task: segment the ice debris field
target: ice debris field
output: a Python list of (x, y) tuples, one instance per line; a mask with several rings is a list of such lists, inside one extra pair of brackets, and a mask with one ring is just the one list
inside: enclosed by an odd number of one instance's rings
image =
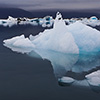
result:
[[(55, 18), (54, 20), (52, 16), (47, 16), (43, 18), (33, 18), (31, 19), (23, 17), (25, 18), (18, 17), (20, 18), (14, 18), (10, 16), (8, 16), (8, 19), (0, 19), (0, 25), (3, 26), (8, 27), (6, 26), (12, 27), (14, 25), (19, 25), (17, 24), (22, 25), (27, 25), (25, 24), (34, 25), (41, 25), (43, 27), (50, 27), (54, 24)], [(93, 27), (98, 26), (100, 25), (100, 19), (99, 19), (95, 16), (93, 16), (89, 18), (78, 18), (64, 19), (64, 20), (66, 24), (71, 24), (76, 22), (77, 21), (78, 21), (84, 24), (89, 25)]]
[[(24, 35), (14, 37), (10, 39), (7, 39), (3, 41), (5, 46), (13, 50), (13, 51), (17, 51), (23, 53), (28, 53), (32, 51), (34, 51), (38, 53), (42, 58), (45, 58), (50, 60), (53, 66), (57, 65), (56, 59), (53, 58), (55, 58), (50, 52), (51, 51), (57, 52), (65, 54), (74, 54), (76, 55), (85, 54), (83, 55), (88, 54), (88, 55), (95, 54), (95, 55), (99, 53), (100, 51), (100, 31), (87, 25), (87, 23), (85, 23), (86, 19), (85, 21), (79, 20), (72, 22), (68, 25), (66, 25), (66, 20), (62, 18), (62, 17), (61, 13), (58, 12), (55, 19), (53, 19), (53, 28), (49, 29), (46, 29), (42, 32), (35, 36), (31, 35), (28, 37), (26, 39)], [(100, 86), (100, 71), (98, 70), (85, 76), (86, 79), (82, 81), (83, 83), (87, 81), (90, 84), (88, 85), (96, 86)], [(57, 63), (61, 66), (64, 66), (69, 65), (68, 67), (72, 66), (73, 69), (73, 64), (76, 63), (78, 58), (73, 56), (72, 59), (76, 60), (75, 61), (71, 60), (70, 61), (68, 57), (68, 63), (65, 65), (63, 64), (65, 64), (67, 60), (66, 59), (62, 61), (61, 58), (59, 61), (61, 62)], [(78, 81), (70, 77), (61, 77), (61, 78), (57, 80), (60, 82), (71, 84), (69, 83), (73, 84), (74, 82), (78, 82)], [(93, 68), (90, 66), (96, 67), (95, 66), (94, 62), (91, 66), (90, 61), (91, 62), (93, 62), (92, 59), (95, 61), (93, 58), (94, 57), (84, 59), (81, 56), (81, 62), (83, 61), (87, 59), (87, 60), (89, 62), (84, 65), (83, 66), (87, 71), (88, 67), (84, 67), (87, 64), (88, 64), (89, 67), (89, 63), (90, 65), (89, 69)], [(99, 21), (96, 17), (93, 17), (89, 19), (92, 23), (91, 25), (96, 25), (100, 22)], [(78, 72), (78, 69), (76, 68), (71, 71)], [(54, 71), (55, 70), (60, 68), (54, 67)], [(45, 50), (49, 51), (49, 52), (49, 53), (44, 52)], [(42, 50), (43, 52), (40, 51)], [(57, 56), (59, 55), (58, 53)], [(67, 67), (66, 70), (68, 69)], [(75, 20), (74, 18), (73, 20)], [(53, 55), (55, 55), (54, 53)], [(60, 58), (59, 56), (58, 58)], [(64, 58), (66, 58), (65, 56)], [(55, 63), (56, 61), (56, 65)], [(81, 65), (80, 67), (82, 67)], [(88, 23), (89, 25), (89, 22)]]

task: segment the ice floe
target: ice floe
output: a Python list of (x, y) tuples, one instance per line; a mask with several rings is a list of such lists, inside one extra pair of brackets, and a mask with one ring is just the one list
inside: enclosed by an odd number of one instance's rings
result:
[[(17, 17), (19, 18), (14, 18), (10, 16), (8, 16), (8, 19), (0, 19), (0, 25), (7, 27), (6, 26), (12, 27), (14, 25), (19, 25), (17, 24), (24, 25), (28, 24), (33, 25), (41, 25), (43, 27), (50, 27), (54, 24), (55, 20), (52, 16), (46, 16), (43, 18), (27, 18), (23, 17), (25, 18)], [(93, 27), (98, 26), (100, 26), (100, 19), (95, 16), (91, 16), (90, 18), (78, 18), (64, 19), (64, 22), (68, 24), (70, 24), (74, 23), (78, 21), (82, 23)]]

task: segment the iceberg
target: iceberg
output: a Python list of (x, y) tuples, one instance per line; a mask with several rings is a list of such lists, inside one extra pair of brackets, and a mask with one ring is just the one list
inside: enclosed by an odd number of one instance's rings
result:
[[(82, 56), (84, 55), (68, 54), (62, 53), (49, 50), (46, 50), (33, 47), (31, 49), (23, 47), (22, 49), (21, 46), (17, 46), (15, 47), (12, 45), (11, 44), (9, 48), (13, 50), (14, 51), (22, 53), (27, 53), (29, 56), (39, 58), (46, 59), (50, 61), (53, 68), (53, 73), (54, 71), (55, 76), (58, 80), (58, 84), (61, 86), (68, 86), (72, 85), (77, 86), (83, 86), (88, 87), (90, 86), (91, 88), (92, 89), (99, 92), (98, 87), (96, 86), (97, 88), (91, 87), (90, 84), (87, 83), (89, 83), (87, 77), (85, 80), (85, 76), (84, 74), (84, 78), (80, 79), (81, 80), (77, 79), (77, 75), (75, 75), (76, 74), (79, 73), (80, 77), (84, 72), (87, 73), (92, 70), (93, 70), (98, 66), (100, 66), (100, 56), (99, 54), (95, 55), (91, 54), (92, 55), (87, 54), (89, 55), (86, 55)], [(25, 38), (22, 34), (22, 36), (16, 37), (12, 39), (12, 40), (15, 44), (17, 40), (20, 40), (20, 37), (23, 41)], [(72, 76), (67, 76), (68, 71), (69, 72), (71, 72)], [(75, 73), (74, 76), (73, 75), (72, 73)], [(95, 82), (94, 78), (93, 81)], [(35, 38), (31, 39), (34, 40), (34, 39)], [(96, 73), (95, 75), (97, 76)], [(92, 75), (91, 76), (92, 78)]]
[(12, 27), (13, 25), (17, 25), (17, 19), (10, 16), (8, 16), (8, 19), (0, 19), (0, 25), (7, 27), (7, 26)]
[[(65, 76), (68, 73), (66, 72), (75, 73), (81, 74), (79, 73), (85, 73), (83, 72), (88, 73), (90, 71), (92, 71), (99, 68), (98, 66), (100, 66), (100, 54), (86, 54), (88, 55), (84, 54), (86, 55), (72, 54), (67, 54), (53, 51), (49, 50), (40, 49), (35, 47), (33, 48), (34, 47), (30, 48), (27, 48), (23, 47), (23, 48), (16, 46), (18, 47), (15, 47), (12, 45), (8, 47), (8, 45), (4, 45), (14, 51), (21, 53), (27, 53), (29, 56), (36, 57), (36, 54), (38, 58), (46, 59), (46, 60), (50, 61), (53, 68), (53, 71), (55, 75), (56, 78), (57, 76), (57, 78)], [(85, 75), (84, 78), (85, 80)]]
[[(69, 25), (65, 25), (65, 21), (63, 19), (61, 14), (59, 13), (57, 13), (56, 20), (55, 18), (53, 29), (44, 30), (46, 31), (40, 33), (39, 35), (35, 36), (33, 41), (31, 42), (39, 48), (49, 49), (62, 52), (67, 53), (77, 53), (75, 54), (81, 53), (98, 52), (100, 51), (100, 39), (97, 37), (100, 37), (100, 31), (97, 30), (78, 21), (74, 23)], [(39, 37), (37, 38), (35, 38), (36, 37)], [(32, 36), (31, 37), (32, 39)]]
[(53, 29), (49, 29), (44, 31), (45, 32), (40, 33), (38, 37), (36, 36), (37, 38), (32, 41), (33, 44), (36, 45), (37, 48), (42, 48), (44, 49), (56, 51), (66, 53), (73, 53), (78, 54), (79, 52), (78, 46), (76, 44), (74, 38), (70, 32), (68, 32), (67, 28), (63, 19), (62, 18), (60, 13), (57, 13), (57, 16), (55, 20)]
[[(27, 37), (28, 43), (26, 44), (30, 43), (29, 44), (33, 45), (37, 48), (43, 48), (41, 49), (51, 50), (59, 52), (75, 54), (84, 53), (99, 52), (100, 50), (100, 38), (99, 40), (100, 35), (100, 31), (97, 30), (78, 21), (72, 24), (68, 25), (65, 24), (65, 22), (62, 17), (61, 13), (58, 12), (54, 21), (54, 24), (52, 29), (47, 29), (43, 31), (45, 32), (40, 32), (38, 35), (34, 36), (30, 35), (28, 40), (28, 38)], [(14, 39), (8, 39), (10, 40), (3, 43), (7, 44), (11, 42), (16, 46), (16, 43), (14, 44), (12, 40)], [(20, 46), (26, 46), (22, 42), (18, 42), (17, 43), (17, 47), (19, 43)], [(20, 39), (19, 37), (18, 41)], [(21, 41), (23, 41), (22, 38)], [(16, 37), (15, 38), (16, 40)]]
[[(52, 64), (54, 73), (56, 78), (58, 78), (58, 82), (60, 85), (64, 85), (64, 86), (73, 84), (74, 85), (85, 86), (89, 86), (95, 90), (96, 92), (99, 89), (100, 85), (100, 70), (97, 71), (89, 74), (86, 74), (90, 72), (90, 71), (94, 71), (99, 65), (100, 67), (100, 42), (99, 38), (100, 36), (100, 32), (97, 30), (78, 21), (73, 23), (69, 25), (66, 25), (64, 19), (63, 21), (62, 15), (58, 12), (54, 21), (54, 25), (52, 29), (47, 29), (35, 36), (30, 35), (29, 38), (27, 38), (23, 35), (14, 37), (10, 39), (7, 39), (3, 41), (5, 46), (9, 48), (14, 51), (22, 53), (26, 53), (31, 56), (49, 60), (51, 63)], [(78, 79), (77, 75), (80, 75), (81, 79)]]
[(99, 19), (95, 16), (93, 16), (89, 18), (77, 18), (65, 19), (64, 20), (67, 24), (71, 24), (77, 22), (78, 21), (86, 25), (93, 26), (91, 27), (100, 26), (100, 19)]

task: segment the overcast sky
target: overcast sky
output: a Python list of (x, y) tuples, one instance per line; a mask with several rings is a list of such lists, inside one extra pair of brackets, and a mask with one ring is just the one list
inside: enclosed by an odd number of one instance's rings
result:
[(96, 9), (100, 8), (100, 0), (0, 0), (0, 7), (16, 7), (21, 8), (27, 10), (43, 9)]

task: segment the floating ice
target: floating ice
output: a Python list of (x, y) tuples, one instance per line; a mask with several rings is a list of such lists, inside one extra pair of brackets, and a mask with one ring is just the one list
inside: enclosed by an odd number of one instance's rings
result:
[[(100, 54), (87, 54), (83, 55), (73, 54), (68, 54), (57, 52), (53, 52), (55, 51), (41, 49), (37, 48), (38, 49), (34, 48), (30, 48), (32, 49), (27, 48), (23, 48), (11, 46), (9, 46), (9, 48), (10, 48), (14, 51), (22, 53), (28, 53), (29, 55), (34, 57), (35, 54), (36, 56), (36, 54), (43, 59), (46, 59), (50, 61), (53, 67), (54, 73), (56, 77), (61, 77), (65, 75), (66, 75), (67, 72), (70, 71), (74, 73), (81, 73), (90, 71), (94, 69), (99, 66), (100, 66)], [(8, 47), (8, 45), (6, 46)]]
[[(66, 53), (76, 53), (81, 52), (79, 53), (95, 52), (99, 52), (100, 50), (100, 39), (97, 37), (100, 37), (100, 31), (97, 30), (81, 23), (82, 22), (76, 22), (72, 24), (66, 26), (64, 20), (63, 21), (62, 17), (60, 13), (57, 13), (57, 16), (55, 20), (53, 29), (50, 29), (46, 30), (33, 38), (37, 38), (32, 41), (32, 43), (36, 45), (36, 47), (40, 47), (45, 49), (49, 49), (57, 51), (61, 51), (62, 53), (62, 51)], [(79, 52), (78, 50), (79, 48)], [(32, 39), (32, 36), (31, 37)]]
[(90, 74), (86, 75), (86, 78), (90, 85), (95, 86), (100, 86), (100, 70), (99, 70), (97, 71), (96, 71)]
[[(60, 85), (66, 86), (66, 85), (68, 86), (72, 84), (73, 82), (73, 85), (78, 86), (89, 86), (89, 85), (85, 78), (81, 80), (79, 80), (69, 77), (66, 76), (67, 72), (72, 71), (70, 72), (77, 73), (81, 73), (80, 76), (82, 73), (83, 72), (87, 72), (94, 69), (95, 68), (97, 67), (95, 66), (100, 66), (100, 58), (98, 53), (98, 55), (94, 54), (96, 55), (91, 54), (93, 55), (81, 55), (67, 54), (56, 52), (48, 50), (38, 49), (39, 48), (35, 49), (37, 48), (32, 49), (26, 48), (15, 47), (11, 45), (9, 48), (10, 48), (14, 51), (23, 53), (27, 53), (29, 55), (33, 57), (38, 57), (44, 59), (46, 59), (50, 61), (53, 67), (54, 75), (55, 73), (56, 78), (58, 78), (58, 81)], [(15, 38), (25, 38), (22, 36), (18, 37)], [(95, 88), (93, 89), (96, 91), (98, 91)], [(15, 39), (12, 40), (14, 41), (17, 39), (13, 40)], [(91, 88), (93, 88), (92, 86)]]
[[(9, 48), (10, 48), (14, 51), (19, 51), (20, 50), (24, 52), (22, 53), (27, 52), (29, 52), (34, 49), (32, 48), (35, 48), (35, 45), (33, 44), (32, 43), (29, 39), (24, 37), (24, 35), (20, 35), (22, 36), (17, 36), (11, 39), (9, 39), (2, 41), (6, 44), (3, 44), (8, 47)], [(23, 48), (23, 50), (20, 49)]]
[[(72, 24), (68, 25), (66, 25), (64, 19), (63, 21), (62, 15), (58, 12), (54, 22), (54, 25), (52, 29), (48, 29), (43, 32), (40, 32), (38, 35), (34, 36), (30, 35), (29, 37), (30, 39), (31, 40), (27, 39), (29, 43), (30, 40), (30, 43), (28, 44), (35, 45), (36, 48), (41, 48), (43, 49), (56, 51), (66, 53), (70, 53), (75, 54), (82, 53), (99, 52), (100, 50), (100, 38), (99, 40), (100, 35), (100, 31), (97, 30), (86, 25), (81, 23), (82, 22), (76, 22)], [(11, 43), (12, 39), (11, 38), (11, 41), (9, 39), (8, 44), (9, 42), (10, 41)], [(16, 42), (20, 45), (21, 47), (20, 43), (21, 42)], [(3, 41), (6, 43), (7, 45), (7, 42)], [(14, 43), (13, 44), (14, 46)]]
[[(14, 18), (10, 16), (8, 16), (8, 19), (0, 19), (0, 25), (5, 26), (9, 26), (10, 27), (14, 25), (21, 24), (19, 25), (24, 25), (28, 24), (33, 25), (41, 25), (43, 27), (51, 27), (54, 23), (55, 20), (54, 20), (52, 16), (47, 16), (43, 18), (33, 18), (31, 19), (23, 17), (25, 18)], [(100, 19), (99, 19), (95, 16), (93, 16), (89, 18), (78, 18), (64, 19), (64, 20), (67, 24), (71, 24), (76, 22), (77, 21), (81, 22), (82, 23), (93, 27), (98, 26), (100, 25)]]
[(58, 79), (59, 84), (63, 85), (67, 85), (65, 84), (70, 85), (75, 81), (73, 78), (69, 77), (63, 77)]
[(97, 30), (93, 28), (81, 23), (82, 22), (76, 22), (67, 26), (67, 29), (73, 36), (77, 45), (78, 45), (80, 52), (96, 52), (100, 51), (100, 38), (99, 40), (100, 35), (100, 31)]
[(18, 40), (20, 40), (25, 39), (24, 35), (20, 35), (22, 36), (17, 36), (10, 39), (7, 39), (3, 41), (5, 44), (10, 45), (14, 45), (12, 44)]
[(11, 26), (19, 24), (22, 25), (30, 24), (31, 25), (41, 25), (43, 27), (51, 27), (53, 23), (53, 18), (51, 16), (47, 16), (43, 18), (33, 18), (31, 19), (23, 17), (25, 18), (14, 18), (10, 16), (8, 16), (8, 19), (0, 19), (0, 25), (7, 27), (6, 26), (12, 27)]
[(78, 54), (79, 52), (78, 46), (76, 44), (74, 38), (70, 32), (68, 32), (67, 28), (64, 21), (63, 20), (60, 13), (58, 13), (56, 19), (55, 18), (54, 28), (52, 29), (45, 30), (44, 32), (39, 34), (39, 35), (36, 36), (38, 37), (31, 42), (35, 45), (36, 45), (37, 48), (41, 48), (49, 50), (52, 50), (65, 53), (74, 53)]
[(17, 25), (17, 22), (16, 18), (14, 18), (10, 16), (8, 16), (8, 19), (0, 19), (0, 25), (7, 27), (6, 26), (12, 27), (13, 25)]
[(91, 27), (99, 26), (100, 24), (100, 19), (99, 19), (95, 16), (93, 16), (89, 18), (74, 18), (68, 19), (64, 19), (67, 24), (71, 24), (77, 22), (78, 21), (86, 25), (93, 26)]
[[(99, 31), (84, 24), (80, 22), (79, 21), (69, 25), (66, 25), (64, 20), (63, 19), (61, 14), (57, 12), (57, 16), (55, 20), (54, 21), (54, 25), (52, 29), (48, 29), (43, 32), (40, 32), (38, 35), (34, 36), (30, 35), (29, 38), (25, 38), (25, 36), (23, 35), (15, 37), (11, 39), (8, 39), (3, 41), (5, 46), (6, 46), (14, 51), (23, 53), (27, 53), (29, 55), (37, 57), (42, 57), (40, 58), (46, 59), (50, 61), (53, 67), (54, 73), (57, 78), (58, 78), (58, 82), (63, 83), (69, 85), (73, 83), (73, 85), (87, 86), (96, 86), (97, 88), (100, 87), (100, 71), (97, 71), (85, 76), (85, 74), (83, 79), (79, 80), (72, 75), (70, 78), (70, 75), (66, 76), (68, 72), (81, 75), (82, 73), (90, 71), (94, 69), (98, 66), (100, 66), (100, 53), (99, 55), (100, 47), (100, 41), (99, 36), (100, 38), (100, 33)], [(91, 18), (94, 22), (98, 19)], [(11, 18), (9, 18), (9, 20), (14, 20)], [(96, 90), (94, 87), (91, 88), (93, 88)]]

